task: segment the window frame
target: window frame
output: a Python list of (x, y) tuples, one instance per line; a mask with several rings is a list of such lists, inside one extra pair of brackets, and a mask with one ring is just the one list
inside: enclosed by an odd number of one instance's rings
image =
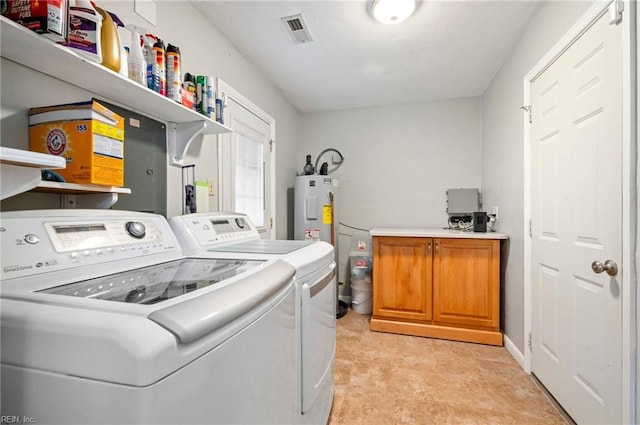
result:
[[(269, 176), (265, 176), (265, 198), (269, 197), (265, 225), (258, 228), (261, 236), (270, 239), (275, 239), (276, 231), (276, 148), (275, 138), (276, 124), (275, 119), (221, 79), (217, 78), (216, 82), (217, 92), (217, 98), (221, 99), (225, 107), (230, 99), (266, 123), (269, 127), (269, 140), (265, 152), (265, 156), (269, 162)], [(218, 211), (234, 210), (235, 203), (233, 186), (235, 183), (232, 177), (235, 171), (236, 151), (236, 146), (225, 146), (225, 135), (221, 135), (218, 141)], [(229, 120), (227, 111), (223, 111), (225, 123)]]

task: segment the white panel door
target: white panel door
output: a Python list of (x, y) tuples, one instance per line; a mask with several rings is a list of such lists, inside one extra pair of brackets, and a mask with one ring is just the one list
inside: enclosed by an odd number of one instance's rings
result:
[[(532, 371), (577, 423), (617, 424), (622, 421), (622, 313), (621, 284), (622, 234), (622, 32), (619, 25), (609, 25), (606, 12), (531, 84), (532, 116), (531, 134), (532, 162)], [(620, 270), (613, 277), (606, 272), (596, 273), (592, 270), (592, 261), (604, 262), (610, 259), (617, 263)]]

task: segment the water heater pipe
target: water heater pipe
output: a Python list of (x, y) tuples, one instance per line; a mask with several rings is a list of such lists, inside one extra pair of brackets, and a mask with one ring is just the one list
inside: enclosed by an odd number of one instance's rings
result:
[(314, 170), (318, 170), (318, 164), (321, 158), (325, 153), (330, 152), (330, 151), (335, 152), (339, 155), (340, 159), (338, 162), (332, 160), (332, 164), (336, 164), (339, 166), (332, 170), (330, 171), (334, 171), (340, 166), (339, 165), (343, 163), (344, 159), (343, 155), (336, 149), (332, 148), (328, 148), (324, 150), (318, 155), (318, 156), (315, 162)]
[(334, 209), (334, 193), (332, 190), (329, 194), (330, 201), (331, 215), (330, 233), (331, 235), (331, 246), (332, 244), (335, 248), (335, 229), (334, 224), (335, 220)]

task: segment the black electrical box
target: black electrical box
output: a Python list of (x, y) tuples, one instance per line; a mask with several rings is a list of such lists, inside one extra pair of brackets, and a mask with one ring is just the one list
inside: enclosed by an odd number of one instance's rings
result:
[(487, 213), (485, 212), (474, 212), (473, 215), (473, 231), (476, 232), (486, 232), (487, 230)]

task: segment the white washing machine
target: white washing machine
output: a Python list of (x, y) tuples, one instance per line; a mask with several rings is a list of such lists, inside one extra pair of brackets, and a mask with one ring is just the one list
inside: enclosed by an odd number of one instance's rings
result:
[(335, 351), (336, 289), (336, 266), (333, 246), (325, 242), (315, 241), (263, 240), (249, 218), (243, 214), (230, 212), (207, 212), (174, 217), (168, 220), (180, 243), (185, 255), (195, 258), (237, 258), (257, 260), (281, 259), (296, 267), (296, 330), (298, 339), (296, 368), (299, 388), (296, 413), (301, 424), (326, 424), (330, 413), (334, 393), (333, 370)]
[(102, 210), (45, 210), (0, 213), (1, 271), (1, 414), (5, 421), (56, 424), (290, 424), (298, 420), (294, 413), (298, 387), (295, 377), (296, 335), (294, 267), (282, 260), (218, 259), (185, 259), (166, 219), (155, 214)]

